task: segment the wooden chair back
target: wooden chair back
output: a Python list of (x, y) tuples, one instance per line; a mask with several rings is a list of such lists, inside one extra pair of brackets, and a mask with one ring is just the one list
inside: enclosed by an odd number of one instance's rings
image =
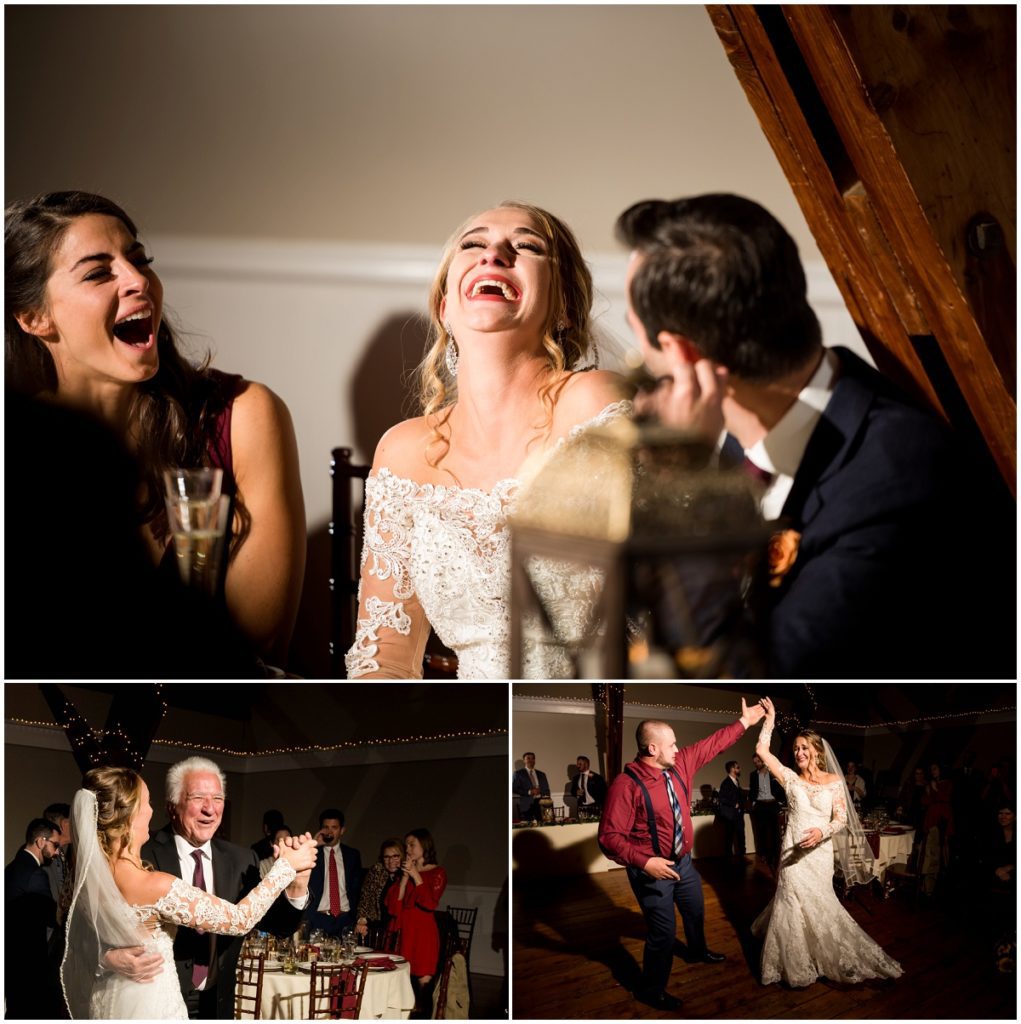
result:
[(255, 953), (243, 953), (237, 961), (234, 1006), (234, 1019), (261, 1019), (261, 1006), (264, 970), (265, 955), (262, 951)]
[(357, 1019), (360, 1012), (368, 970), (365, 965), (322, 965), (315, 962), (311, 965), (308, 1016), (308, 1020), (327, 1019)]

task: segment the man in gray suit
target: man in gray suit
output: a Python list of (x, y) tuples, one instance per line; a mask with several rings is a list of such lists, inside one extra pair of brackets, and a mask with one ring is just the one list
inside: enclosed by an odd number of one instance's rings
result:
[[(167, 774), (166, 795), (170, 824), (152, 835), (142, 850), (142, 858), (161, 870), (175, 875), (234, 904), (239, 901), (260, 882), (258, 859), (253, 850), (214, 837), (222, 820), (227, 779), (214, 761), (194, 756), (174, 765)], [(182, 990), (191, 1018), (212, 1019), (232, 1019), (236, 968), (243, 937), (219, 936), (179, 926), (174, 944), (175, 961)], [(270, 908), (259, 927), (282, 935), (293, 933), (299, 925), (307, 897), (309, 871), (302, 872)], [(291, 841), (304, 841), (302, 836)]]

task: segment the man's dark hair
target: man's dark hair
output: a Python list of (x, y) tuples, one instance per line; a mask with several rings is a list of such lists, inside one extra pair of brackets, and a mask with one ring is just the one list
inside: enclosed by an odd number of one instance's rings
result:
[(327, 808), (320, 813), (319, 818), (320, 829), (326, 820), (337, 820), (342, 828), (345, 826), (345, 818), (344, 814), (341, 810), (334, 808)]
[(25, 836), (25, 846), (31, 845), (36, 839), (42, 836), (48, 838), (61, 830), (52, 822), (44, 818), (37, 818), (31, 820), (26, 829)]
[(652, 738), (652, 734), (657, 728), (664, 727), (669, 727), (667, 722), (660, 720), (642, 720), (636, 728), (635, 738), (639, 756), (649, 756), (649, 751), (648, 744)]
[(591, 762), (590, 758), (586, 755), (578, 755), (575, 760), (583, 760), (588, 764), (592, 763)]
[(54, 823), (58, 823), (63, 819), (70, 819), (70, 805), (66, 803), (53, 803), (46, 807), (42, 816), (49, 821)]
[(732, 771), (734, 767), (739, 765), (739, 762), (736, 760), (731, 760), (725, 763), (725, 770), (728, 775)]
[(698, 346), (702, 354), (748, 382), (767, 383), (802, 367), (821, 346), (821, 331), (816, 317), (807, 301), (805, 276), (794, 240), (768, 211), (750, 200), (732, 194), (709, 194), (674, 201), (650, 200), (639, 202), (620, 215), (615, 226), (618, 239), (644, 257), (630, 284), (630, 301), (653, 347), (659, 348), (658, 334), (664, 330), (685, 336)]
[(262, 823), (268, 834), (271, 835), (277, 830), (284, 827), (284, 817), (281, 811), (274, 809), (269, 809), (264, 812)]
[(530, 751), (526, 751), (522, 756), (522, 758), (529, 757), (527, 756), (532, 756), (533, 758), (536, 756), (534, 752)]

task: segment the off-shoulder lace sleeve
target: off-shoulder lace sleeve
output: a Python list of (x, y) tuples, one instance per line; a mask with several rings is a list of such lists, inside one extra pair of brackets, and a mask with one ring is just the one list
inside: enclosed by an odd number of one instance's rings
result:
[(175, 878), (169, 890), (155, 905), (155, 910), (161, 919), (176, 924), (224, 935), (243, 935), (252, 929), (263, 917), (280, 894), (296, 876), (295, 869), (283, 859), (278, 859), (264, 879), (241, 901), (234, 904)]
[(410, 503), (420, 486), (413, 481), (396, 477), (385, 469), (367, 481), (358, 611), (355, 640), (345, 659), (348, 678), (367, 677), (407, 679), (422, 677), (422, 655), (430, 630), (410, 579), (411, 535), (412, 522)]
[(843, 784), (834, 784), (835, 789), (831, 821), (821, 829), (824, 839), (831, 837), (847, 828), (847, 808)]

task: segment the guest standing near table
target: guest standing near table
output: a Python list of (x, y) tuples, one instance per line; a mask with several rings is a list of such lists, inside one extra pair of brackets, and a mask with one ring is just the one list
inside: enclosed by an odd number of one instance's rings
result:
[[(162, 871), (176, 876), (231, 903), (237, 903), (261, 882), (255, 851), (214, 837), (222, 821), (226, 791), (226, 777), (214, 761), (194, 756), (172, 766), (166, 777), (167, 808), (171, 823), (153, 835), (142, 848), (140, 857)], [(174, 955), (180, 986), (191, 1018), (230, 1019), (234, 1016), (235, 973), (243, 936), (216, 935), (179, 926), (174, 942)], [(307, 897), (309, 871), (302, 871), (277, 899), (263, 919), (259, 927), (283, 935), (293, 934), (300, 922)]]
[(56, 905), (45, 869), (57, 855), (60, 830), (51, 822), (41, 817), (31, 821), (26, 829), (24, 845), (5, 868), (5, 936), (4, 949), (6, 1017), (25, 1019), (52, 1019), (59, 1016), (61, 1004), (52, 985), (48, 985), (47, 929), (56, 927)]
[(735, 857), (744, 858), (745, 852), (743, 794), (740, 784), (740, 763), (733, 759), (725, 764), (727, 774), (719, 788), (719, 803), (716, 820), (723, 826), (723, 855), (728, 858)]
[(778, 781), (771, 775), (761, 757), (756, 754), (753, 758), (755, 769), (751, 775), (749, 791), (751, 803), (752, 824), (757, 855), (762, 856), (775, 874), (777, 868), (780, 848), (779, 813), (785, 802), (784, 790)]
[(524, 767), (515, 771), (512, 784), (512, 791), (518, 798), (518, 807), (522, 820), (538, 820), (541, 815), (540, 798), (550, 798), (550, 789), (546, 774), (535, 767), (536, 759), (535, 753), (530, 751), (523, 754)]
[(345, 929), (353, 929), (356, 922), (355, 912), (358, 902), (362, 878), (362, 866), (360, 852), (354, 848), (340, 843), (346, 829), (344, 812), (336, 808), (329, 808), (322, 811), (319, 817), (319, 830), (315, 839), (320, 846), (320, 856), (309, 880), (310, 899), (305, 917), (311, 930), (320, 930), (331, 936), (340, 936)]
[(385, 900), (388, 890), (401, 875), (401, 864), (404, 858), (404, 843), (399, 839), (394, 838), (384, 840), (380, 848), (378, 861), (370, 867), (363, 880), (357, 911), (356, 932), (364, 938), (368, 937), (370, 928), (381, 937), (385, 928), (387, 917)]
[(594, 813), (600, 810), (605, 799), (607, 788), (606, 783), (602, 776), (590, 770), (590, 759), (584, 755), (579, 755), (576, 760), (577, 774), (571, 779), (571, 795), (577, 802), (577, 809), (580, 813), (583, 810)]
[(672, 964), (676, 930), (675, 903), (681, 912), (690, 962), (721, 963), (726, 957), (707, 948), (704, 930), (704, 902), (700, 878), (691, 861), (693, 829), (690, 813), (690, 795), (693, 776), (704, 765), (735, 743), (750, 726), (761, 720), (766, 711), (759, 705), (748, 707), (742, 697), (740, 719), (692, 745), (678, 749), (673, 728), (661, 720), (642, 720), (636, 731), (638, 754), (610, 784), (599, 829), (599, 844), (606, 856), (626, 867), (629, 881), (644, 917), (648, 931), (644, 949), (641, 987), (635, 997), (658, 1010), (678, 1010), (681, 1001), (666, 991)]
[(434, 915), (447, 883), (446, 870), (438, 866), (434, 841), (428, 829), (412, 829), (405, 838), (405, 859), (401, 864), (402, 879), (389, 888), (386, 899), (386, 909), (390, 917), (387, 931), (397, 935), (397, 951), (409, 961), (419, 1007), (429, 1006), (433, 981), (440, 966), (440, 935)]

